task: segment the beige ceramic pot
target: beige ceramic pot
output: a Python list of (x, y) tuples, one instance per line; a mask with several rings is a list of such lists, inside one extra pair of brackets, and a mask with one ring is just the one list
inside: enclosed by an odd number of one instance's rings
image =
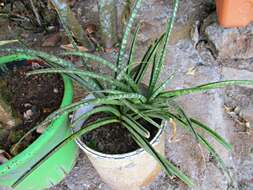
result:
[[(79, 139), (76, 140), (76, 141), (80, 148), (84, 151), (104, 182), (108, 184), (113, 190), (138, 190), (146, 186), (152, 182), (161, 171), (161, 167), (155, 159), (142, 149), (139, 149), (130, 153), (114, 155), (106, 154), (98, 152), (90, 148)], [(163, 126), (161, 130), (159, 130), (157, 134), (151, 142), (152, 146), (161, 154), (164, 155), (165, 151), (165, 134), (164, 130), (165, 122), (163, 122), (162, 125)], [(74, 118), (76, 118), (82, 114), (87, 112), (91, 110), (93, 106), (88, 106), (82, 108), (75, 113)], [(77, 126), (76, 127), (77, 129), (81, 127), (84, 121)]]

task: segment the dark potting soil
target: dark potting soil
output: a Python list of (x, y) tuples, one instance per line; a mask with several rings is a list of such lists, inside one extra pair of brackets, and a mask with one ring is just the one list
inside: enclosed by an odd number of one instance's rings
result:
[[(89, 147), (99, 152), (105, 153), (108, 154), (119, 154), (128, 153), (136, 150), (140, 148), (136, 142), (135, 142), (130, 133), (126, 128), (118, 123), (107, 125), (96, 129), (82, 136), (82, 141)], [(150, 141), (154, 138), (158, 131), (158, 129), (154, 126), (144, 121), (138, 121), (150, 132), (151, 136), (148, 140)], [(87, 120), (83, 126), (84, 127), (91, 123), (96, 121), (97, 120), (106, 117), (104, 114), (100, 113), (101, 114), (96, 114), (92, 116)], [(156, 120), (157, 124), (162, 122), (160, 120)]]
[(27, 76), (26, 74), (30, 71), (36, 69), (41, 66), (36, 63), (26, 63), (25, 65), (17, 67), (9, 71), (0, 77), (1, 82), (5, 82), (8, 90), (11, 96), (8, 98), (11, 106), (18, 114), (22, 120), (21, 124), (10, 129), (6, 128), (0, 129), (0, 149), (5, 150), (8, 154), (14, 155), (22, 151), (35, 140), (40, 136), (36, 131), (29, 135), (25, 139), (17, 148), (15, 152), (11, 151), (12, 147), (16, 144), (21, 137), (22, 137), (31, 129), (37, 124), (45, 119), (49, 114), (58, 109), (62, 101), (64, 90), (64, 84), (62, 79), (60, 75), (54, 74), (37, 75)]

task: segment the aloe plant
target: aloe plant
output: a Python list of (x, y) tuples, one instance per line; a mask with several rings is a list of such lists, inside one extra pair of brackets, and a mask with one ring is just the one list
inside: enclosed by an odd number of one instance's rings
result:
[[(71, 124), (72, 129), (80, 120), (84, 120), (97, 113), (106, 113), (109, 117), (100, 119), (87, 125), (64, 140), (55, 147), (51, 152), (46, 155), (15, 183), (13, 188), (21, 182), (46, 160), (67, 143), (97, 128), (114, 123), (119, 123), (124, 127), (128, 129), (136, 143), (156, 159), (164, 170), (170, 176), (176, 176), (184, 182), (190, 187), (194, 186), (194, 182), (167, 159), (153, 148), (148, 140), (150, 134), (138, 120), (141, 119), (159, 129), (162, 127), (154, 121), (155, 119), (168, 120), (172, 119), (178, 122), (180, 126), (195, 138), (197, 143), (203, 146), (214, 158), (225, 171), (227, 171), (226, 166), (222, 159), (205, 137), (207, 134), (222, 145), (229, 151), (233, 148), (230, 144), (216, 132), (196, 119), (187, 116), (183, 108), (178, 105), (175, 100), (178, 97), (189, 94), (202, 92), (217, 88), (222, 88), (231, 85), (253, 85), (253, 81), (248, 80), (224, 81), (206, 84), (186, 89), (172, 90), (166, 91), (165, 88), (172, 78), (171, 76), (163, 82), (159, 82), (160, 76), (165, 60), (167, 46), (174, 24), (179, 3), (179, 0), (174, 0), (172, 17), (168, 19), (165, 33), (152, 44), (150, 46), (137, 66), (134, 55), (139, 27), (136, 27), (130, 46), (129, 54), (127, 54), (128, 42), (130, 37), (137, 11), (141, 5), (141, 0), (136, 0), (124, 32), (119, 54), (115, 63), (109, 61), (90, 53), (76, 52), (66, 52), (62, 56), (70, 55), (81, 57), (88, 61), (91, 60), (107, 67), (114, 73), (112, 76), (78, 68), (71, 62), (59, 57), (42, 52), (24, 49), (7, 49), (2, 48), (0, 51), (20, 53), (25, 54), (38, 59), (44, 60), (51, 68), (33, 71), (28, 75), (48, 73), (57, 73), (66, 74), (95, 97), (94, 99), (82, 100), (74, 103), (51, 114), (41, 123), (33, 129), (46, 125), (62, 115), (71, 113), (83, 106), (90, 105), (96, 106), (93, 110), (82, 115)], [(152, 67), (150, 78), (146, 91), (142, 91), (141, 84), (144, 83), (143, 78), (147, 71), (147, 67)]]

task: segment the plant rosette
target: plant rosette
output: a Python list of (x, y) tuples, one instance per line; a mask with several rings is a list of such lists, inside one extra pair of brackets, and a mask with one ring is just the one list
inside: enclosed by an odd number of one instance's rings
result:
[[(55, 147), (58, 143), (71, 134), (71, 130), (68, 128), (69, 124), (68, 115), (63, 115), (52, 122), (38, 138), (24, 150), (14, 157), (0, 165), (0, 186), (11, 187), (17, 190), (40, 190), (51, 187), (60, 182), (73, 167), (76, 161), (78, 149), (76, 145), (73, 141), (65, 145), (62, 149), (37, 168), (37, 163)], [(0, 57), (0, 66), (12, 67), (13, 64), (22, 66), (26, 59), (31, 61), (32, 57), (21, 54), (16, 55), (12, 55)], [(73, 91), (72, 83), (67, 76), (63, 76), (64, 92), (60, 107), (62, 108), (72, 103)], [(27, 177), (25, 177), (28, 172), (32, 173)]]
[[(142, 148), (136, 150), (128, 153), (120, 154), (106, 154), (95, 150), (91, 148), (84, 143), (81, 138), (77, 138), (76, 142), (81, 149), (85, 152), (92, 164), (103, 180), (105, 182), (113, 189), (120, 190), (130, 189), (133, 190), (137, 190), (150, 184), (157, 176), (161, 172), (161, 168), (158, 162), (151, 156)], [(161, 155), (165, 155), (165, 127), (167, 123), (166, 121), (163, 121), (161, 125), (162, 126), (150, 143), (156, 151), (160, 153)], [(89, 106), (85, 106), (76, 111), (73, 116), (73, 121), (77, 119), (81, 116), (93, 110), (94, 106), (90, 105)], [(85, 122), (84, 120), (76, 124), (74, 131), (79, 131)], [(89, 95), (84, 99), (90, 99), (94, 98), (94, 95)]]

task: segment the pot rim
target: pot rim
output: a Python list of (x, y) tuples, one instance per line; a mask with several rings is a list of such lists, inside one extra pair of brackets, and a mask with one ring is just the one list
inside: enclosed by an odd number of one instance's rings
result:
[[(108, 154), (96, 151), (91, 148), (90, 148), (79, 138), (78, 138), (75, 140), (79, 147), (86, 153), (88, 153), (100, 158), (113, 159), (123, 159), (133, 157), (145, 152), (146, 151), (142, 148), (138, 148), (137, 150), (129, 152), (130, 153), (116, 154)], [(159, 143), (161, 135), (163, 134), (167, 121), (163, 120), (161, 123), (161, 129), (159, 129), (157, 133), (153, 139), (150, 142), (151, 145), (154, 146)], [(75, 119), (78, 112), (78, 111), (80, 112), (81, 108), (74, 113), (71, 123)], [(84, 108), (88, 108), (86, 110), (87, 113), (90, 109), (93, 109), (93, 107), (91, 106), (84, 106)], [(89, 95), (84, 99), (89, 99), (95, 96), (92, 95)], [(81, 125), (85, 122), (83, 121), (82, 121)]]
[[(142, 148), (138, 148), (137, 150), (127, 153), (119, 154), (108, 154), (99, 152), (90, 148), (84, 143), (83, 144), (82, 140), (79, 138), (75, 140), (78, 145), (82, 150), (86, 152), (86, 151), (93, 155), (96, 155), (94, 156), (102, 158), (117, 159), (123, 159), (131, 157), (133, 157), (140, 154), (145, 152), (146, 151)], [(163, 125), (161, 129), (158, 132), (154, 138), (150, 142), (152, 146), (154, 146), (159, 143), (159, 139), (162, 134), (164, 130), (164, 124), (161, 125)]]
[[(67, 115), (63, 115), (50, 123), (44, 133), (42, 134), (32, 143), (25, 149), (21, 152), (5, 163), (0, 165), (0, 177), (14, 171), (23, 164), (27, 162), (33, 158), (40, 149), (43, 149), (49, 140), (52, 139), (53, 135), (59, 130), (60, 130), (61, 126), (67, 121), (68, 117)], [(60, 105), (59, 108), (61, 108), (68, 105), (72, 102), (73, 94), (73, 88), (71, 80), (66, 76), (62, 75), (64, 86), (64, 90), (62, 100)], [(14, 62), (28, 60), (37, 60), (37, 58), (23, 54), (14, 54), (10, 55), (6, 55), (0, 56), (0, 65), (7, 64)]]

